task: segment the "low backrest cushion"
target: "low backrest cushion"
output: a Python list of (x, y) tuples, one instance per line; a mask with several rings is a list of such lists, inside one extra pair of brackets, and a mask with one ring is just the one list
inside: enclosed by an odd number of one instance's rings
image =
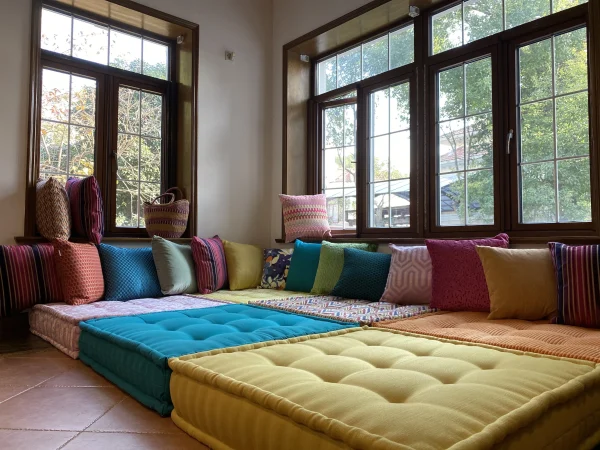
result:
[(331, 232), (328, 220), (326, 202), (326, 198), (324, 194), (313, 195), (293, 196), (280, 194), (279, 196), (283, 211), (283, 217), (285, 232), (285, 238), (286, 242), (292, 242), (297, 239), (310, 238), (314, 238), (321, 239), (331, 237)]
[(99, 251), (106, 288), (105, 301), (124, 301), (141, 298), (161, 297), (162, 295), (151, 248), (120, 248), (100, 243)]
[(476, 250), (476, 246), (486, 246), (507, 248), (509, 239), (507, 234), (500, 234), (493, 238), (470, 240), (425, 240), (432, 262), (432, 298), (430, 306), (441, 310), (458, 311), (489, 312), (490, 306), (489, 294), (482, 265)]
[(260, 286), (263, 272), (263, 250), (259, 247), (252, 245), (223, 241), (227, 266), (229, 285), (230, 290), (254, 289)]
[(264, 257), (263, 272), (260, 287), (264, 289), (269, 289), (284, 290), (286, 287), (286, 282), (292, 257), (293, 250), (281, 249), (265, 249), (263, 253)]
[(391, 255), (383, 253), (375, 253), (347, 247), (344, 251), (344, 264), (342, 272), (336, 285), (330, 295), (353, 299), (367, 300), (373, 302), (379, 301), (382, 296), (385, 289), (391, 262)]
[(91, 242), (95, 244), (100, 244), (104, 231), (104, 217), (102, 197), (99, 185), (95, 177), (92, 176), (81, 179), (77, 178), (69, 178), (66, 184), (66, 190), (69, 198), (71, 213), (73, 232), (74, 235), (87, 238)]
[(50, 244), (41, 244), (37, 245), (18, 245), (0, 246), (0, 318), (25, 310), (39, 303), (62, 302), (61, 290), (56, 271), (54, 256), (54, 247)]
[(404, 305), (425, 304), (431, 303), (432, 279), (432, 264), (427, 246), (402, 247), (390, 244), (390, 248), (392, 252), (391, 266), (384, 293), (380, 301)]
[(91, 303), (102, 299), (104, 292), (104, 281), (102, 269), (97, 247), (92, 244), (77, 244), (65, 241), (54, 241), (56, 268), (62, 291), (64, 302), (71, 305), (77, 305)]
[(559, 243), (549, 243), (554, 266), (557, 284), (557, 323), (590, 328), (600, 328), (600, 245), (569, 246)]
[(36, 188), (36, 222), (38, 230), (43, 237), (51, 241), (56, 239), (63, 240), (68, 240), (71, 233), (71, 217), (69, 201), (65, 188), (58, 179), (51, 177), (47, 179), (38, 181)]
[(342, 272), (344, 264), (344, 248), (352, 248), (374, 252), (378, 249), (376, 244), (351, 243), (332, 243), (326, 241), (322, 243), (318, 267), (314, 283), (310, 292), (317, 295), (328, 295), (336, 285)]
[(191, 246), (195, 266), (198, 291), (203, 294), (208, 294), (221, 289), (227, 284), (227, 264), (223, 244), (218, 235), (211, 238), (202, 239), (204, 238), (193, 237)]
[(173, 295), (185, 293), (192, 294), (198, 292), (194, 264), (191, 246), (187, 245), (176, 244), (158, 236), (154, 236), (152, 242), (152, 253), (162, 293), (165, 295)]
[(490, 300), (490, 313), (487, 319), (518, 319), (535, 321), (555, 316), (557, 306), (556, 279), (550, 251), (546, 249), (508, 249), (478, 246), (476, 249), (482, 264), (488, 288)]
[(286, 283), (286, 290), (300, 292), (310, 292), (314, 283), (319, 263), (320, 256), (321, 244), (311, 243), (306, 243), (300, 240), (296, 240), (294, 248), (293, 255)]

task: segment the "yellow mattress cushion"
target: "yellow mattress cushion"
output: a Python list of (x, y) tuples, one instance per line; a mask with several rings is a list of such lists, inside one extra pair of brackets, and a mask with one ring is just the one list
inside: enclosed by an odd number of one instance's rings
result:
[[(191, 434), (215, 448), (280, 448), (279, 430), (286, 428), (298, 439), (294, 448), (316, 448), (314, 438), (319, 435), (324, 443), (317, 448), (393, 449), (476, 449), (496, 447), (526, 448), (533, 442), (541, 447), (562, 440), (582, 442), (600, 427), (600, 367), (590, 362), (549, 357), (376, 329), (353, 329), (319, 337), (310, 336), (285, 342), (263, 343), (170, 359), (170, 365), (174, 372), (171, 383), (175, 422)], [(572, 429), (585, 419), (587, 428), (571, 439)], [(249, 441), (240, 441), (242, 434)]]
[(246, 289), (241, 291), (221, 290), (208, 294), (194, 294), (193, 296), (214, 300), (242, 304), (246, 304), (252, 300), (269, 300), (291, 298), (308, 297), (312, 295), (310, 293), (268, 289)]

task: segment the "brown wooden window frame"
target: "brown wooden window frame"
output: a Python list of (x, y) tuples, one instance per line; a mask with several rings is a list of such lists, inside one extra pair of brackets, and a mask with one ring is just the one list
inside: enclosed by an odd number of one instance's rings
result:
[[(319, 181), (322, 177), (319, 152), (321, 135), (320, 120), (321, 105), (338, 96), (355, 90), (357, 94), (358, 119), (356, 144), (357, 166), (357, 230), (333, 231), (334, 238), (361, 240), (376, 240), (387, 239), (395, 241), (420, 242), (425, 238), (458, 238), (481, 237), (505, 231), (517, 239), (522, 239), (597, 238), (600, 232), (600, 207), (598, 150), (591, 137), (596, 135), (592, 106), (594, 95), (590, 53), (588, 47), (588, 67), (590, 114), (590, 184), (592, 204), (592, 221), (577, 223), (519, 224), (516, 172), (517, 152), (505, 153), (508, 142), (507, 133), (510, 128), (516, 130), (514, 112), (515, 92), (518, 74), (515, 67), (517, 45), (581, 26), (587, 26), (589, 43), (590, 28), (587, 4), (577, 6), (431, 56), (431, 18), (438, 13), (461, 3), (461, 0), (444, 1), (413, 19), (404, 19), (398, 23), (323, 54), (311, 62), (311, 97), (308, 102), (308, 122), (307, 189), (309, 194), (320, 193), (322, 188)], [(489, 54), (492, 60), (493, 125), (494, 147), (494, 225), (451, 226), (438, 226), (436, 191), (436, 106), (437, 98), (436, 75), (439, 71), (479, 58)], [(411, 73), (411, 123), (411, 171), (411, 225), (408, 229), (368, 228), (368, 148), (366, 144), (366, 133), (368, 122), (368, 94), (380, 87), (392, 84)], [(315, 83), (318, 63), (359, 44), (376, 38), (405, 25), (414, 21), (415, 59), (414, 63), (316, 96)], [(511, 95), (499, 95), (507, 89)], [(413, 222), (413, 210), (416, 214)]]
[[(26, 236), (34, 236), (35, 226), (31, 219), (35, 214), (35, 198), (34, 185), (39, 176), (39, 148), (41, 128), (41, 81), (44, 68), (86, 76), (97, 79), (96, 110), (96, 124), (94, 172), (101, 189), (104, 207), (105, 236), (110, 237), (137, 238), (148, 238), (146, 228), (117, 227), (116, 222), (116, 201), (117, 163), (115, 151), (117, 139), (118, 117), (118, 92), (121, 85), (162, 95), (163, 101), (161, 140), (161, 192), (175, 184), (177, 164), (176, 140), (177, 128), (177, 84), (175, 80), (175, 41), (153, 33), (52, 0), (38, 0), (34, 8), (32, 35), (34, 53), (39, 52), (38, 74), (32, 74), (32, 82), (37, 85), (31, 89), (38, 95), (32, 103), (31, 117), (33, 132), (28, 165), (28, 187), (26, 202)], [(96, 23), (168, 46), (168, 80), (161, 79), (41, 49), (39, 34), (42, 8), (51, 10), (90, 22)]]

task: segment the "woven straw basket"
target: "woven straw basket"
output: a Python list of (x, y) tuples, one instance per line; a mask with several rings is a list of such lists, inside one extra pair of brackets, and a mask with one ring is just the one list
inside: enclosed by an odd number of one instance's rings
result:
[[(169, 189), (163, 194), (157, 197), (151, 202), (144, 202), (143, 207), (144, 217), (147, 231), (150, 237), (157, 236), (165, 238), (178, 238), (182, 236), (187, 227), (189, 211), (189, 201), (183, 198), (183, 194), (179, 188), (175, 187)], [(165, 197), (170, 197), (169, 201), (165, 203), (158, 202)], [(176, 196), (173, 192), (177, 192), (182, 199), (175, 201)]]

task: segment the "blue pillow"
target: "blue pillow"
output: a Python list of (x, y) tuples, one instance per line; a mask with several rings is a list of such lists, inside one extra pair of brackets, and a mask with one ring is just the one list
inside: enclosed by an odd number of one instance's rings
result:
[(98, 246), (105, 284), (105, 301), (123, 301), (140, 298), (161, 297), (162, 294), (153, 257), (151, 247), (133, 249), (116, 247), (104, 244)]
[(353, 299), (360, 299), (375, 302), (379, 301), (384, 293), (390, 268), (391, 260), (391, 254), (376, 253), (350, 248), (344, 248), (344, 264), (342, 272), (338, 281), (330, 295)]
[(286, 283), (286, 290), (301, 292), (310, 292), (314, 283), (320, 258), (321, 244), (305, 243), (299, 240), (296, 240)]

